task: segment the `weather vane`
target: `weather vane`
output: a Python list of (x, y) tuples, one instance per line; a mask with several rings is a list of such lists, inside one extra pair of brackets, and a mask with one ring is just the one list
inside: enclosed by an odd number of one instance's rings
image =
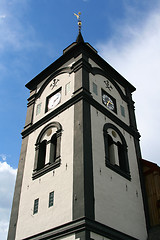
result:
[(74, 13), (75, 16), (77, 17), (79, 29), (79, 32), (81, 32), (81, 29), (82, 23), (80, 18), (81, 12), (78, 12), (78, 14)]

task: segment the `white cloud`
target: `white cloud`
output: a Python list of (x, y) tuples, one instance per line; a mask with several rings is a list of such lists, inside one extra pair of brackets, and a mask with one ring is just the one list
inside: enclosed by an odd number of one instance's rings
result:
[(8, 221), (3, 221), (5, 220), (1, 221), (0, 222), (0, 236), (2, 240), (3, 240), (7, 239), (8, 229)]
[(10, 212), (12, 201), (14, 187), (16, 175), (17, 170), (12, 168), (11, 166), (6, 163), (8, 162), (2, 162), (0, 161), (0, 202), (0, 239), (6, 239), (7, 237), (8, 228), (9, 222)]
[(98, 46), (100, 54), (120, 73), (138, 89), (133, 95), (133, 99), (135, 100), (136, 114), (138, 122), (138, 128), (142, 137), (141, 136), (142, 155), (144, 159), (160, 164), (159, 152), (160, 144), (158, 134), (160, 131), (160, 114), (159, 110), (160, 94), (160, 69), (159, 65), (160, 61), (160, 30), (159, 26), (160, 20), (160, 9), (149, 14), (145, 20), (141, 20), (141, 24), (138, 25), (125, 23), (124, 22), (122, 27), (117, 27), (117, 35), (114, 36), (113, 39), (106, 43), (99, 43)]
[[(31, 49), (34, 47), (38, 47), (41, 45), (36, 36), (34, 29), (31, 24), (27, 23), (27, 21), (25, 21), (23, 16), (29, 7), (29, 5), (27, 1), (26, 0), (22, 1), (17, 0), (9, 1), (4, 1), (0, 0), (1, 9), (0, 10), (0, 30), (1, 34), (0, 43), (0, 51), (2, 52), (9, 49), (19, 51), (19, 50), (28, 49), (26, 48)], [(5, 21), (1, 21), (4, 20), (5, 18)], [(5, 14), (2, 13), (5, 12)]]
[[(3, 175), (4, 172), (6, 172), (10, 174), (16, 175), (16, 171), (18, 170), (12, 168), (11, 166), (6, 163), (8, 162), (0, 162), (0, 171)], [(3, 155), (6, 157), (6, 156), (4, 153)]]

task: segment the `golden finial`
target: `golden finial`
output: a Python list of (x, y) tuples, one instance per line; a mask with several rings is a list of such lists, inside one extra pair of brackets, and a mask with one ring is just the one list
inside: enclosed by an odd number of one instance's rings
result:
[(81, 29), (82, 23), (80, 19), (81, 12), (78, 12), (78, 14), (74, 13), (75, 16), (77, 17), (79, 29), (79, 32), (81, 32)]

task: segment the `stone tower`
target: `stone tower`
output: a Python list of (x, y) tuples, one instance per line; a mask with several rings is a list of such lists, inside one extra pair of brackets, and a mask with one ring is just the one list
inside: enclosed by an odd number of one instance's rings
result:
[(30, 91), (30, 96), (28, 100), (27, 113), (25, 126), (22, 132), (22, 144), (14, 196), (8, 236), (8, 240), (32, 239), (36, 240), (43, 239), (60, 239), (73, 240), (77, 239), (114, 240), (126, 239), (131, 240), (146, 240), (147, 236), (144, 197), (141, 179), (141, 171), (139, 161), (141, 157), (139, 142), (139, 134), (137, 129), (134, 111), (134, 104), (131, 93), (136, 89), (103, 59), (98, 55), (96, 50), (88, 43), (84, 41), (80, 31), (77, 40), (63, 51), (63, 55), (25, 85)]

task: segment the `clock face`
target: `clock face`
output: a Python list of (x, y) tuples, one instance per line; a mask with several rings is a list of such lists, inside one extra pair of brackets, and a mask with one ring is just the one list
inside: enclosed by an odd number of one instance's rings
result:
[(102, 100), (105, 106), (109, 109), (113, 111), (115, 110), (115, 106), (112, 99), (108, 96), (106, 96), (108, 95), (103, 93), (102, 98)]
[(53, 109), (58, 103), (59, 105), (59, 103), (61, 99), (61, 93), (59, 92), (57, 93), (50, 98), (49, 97), (48, 104), (48, 110)]

